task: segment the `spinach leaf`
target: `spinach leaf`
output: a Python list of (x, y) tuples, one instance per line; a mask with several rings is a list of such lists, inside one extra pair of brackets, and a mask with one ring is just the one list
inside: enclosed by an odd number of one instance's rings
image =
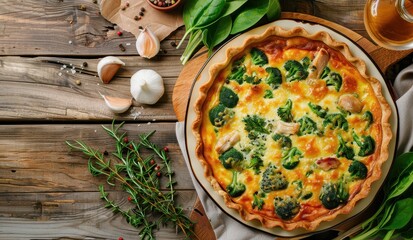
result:
[(236, 1), (231, 1), (227, 2), (224, 8), (225, 9), (222, 14), (221, 17), (222, 18), (230, 15), (237, 10), (244, 4), (249, 0), (234, 0)]
[(280, 4), (278, 0), (269, 0), (268, 9), (266, 14), (269, 21), (273, 21), (279, 18), (281, 14), (281, 9)]
[(231, 30), (232, 24), (232, 20), (230, 16), (226, 16), (226, 17), (221, 18), (216, 22), (203, 31), (203, 41), (204, 45), (208, 48), (209, 54), (211, 54), (213, 49), (213, 48), (226, 39), (229, 35)]
[(231, 32), (231, 34), (235, 34), (245, 30), (254, 25), (260, 20), (264, 17), (267, 12), (268, 8), (268, 0), (264, 0), (260, 1), (250, 1), (246, 4), (243, 6), (243, 10), (238, 14), (234, 20), (233, 25)]
[(191, 28), (198, 28), (209, 25), (219, 18), (226, 5), (226, 1), (224, 0), (205, 0), (203, 1), (195, 1), (198, 2), (194, 5), (195, 9), (191, 9), (192, 15), (191, 13), (189, 14), (193, 17), (191, 19), (190, 17), (191, 24)]
[(397, 201), (394, 206), (394, 213), (396, 213), (397, 214), (393, 214), (391, 219), (382, 227), (382, 229), (387, 230), (391, 230), (400, 229), (404, 227), (408, 223), (409, 223), (413, 216), (413, 198), (408, 198)]

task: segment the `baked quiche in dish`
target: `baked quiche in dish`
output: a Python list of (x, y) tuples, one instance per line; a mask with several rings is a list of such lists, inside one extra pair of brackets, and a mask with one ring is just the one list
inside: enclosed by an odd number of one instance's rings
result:
[(341, 214), (348, 214), (358, 201), (368, 196), (372, 183), (381, 177), (381, 166), (389, 158), (388, 146), (392, 136), (389, 120), (391, 109), (382, 93), (381, 84), (378, 80), (367, 75), (365, 62), (352, 55), (347, 44), (333, 40), (328, 33), (321, 31), (311, 35), (301, 27), (285, 30), (278, 26), (270, 26), (263, 34), (247, 37), (241, 46), (227, 49), (225, 61), (212, 65), (209, 70), (209, 79), (200, 89), (200, 94), (195, 105), (195, 120), (192, 126), (197, 143), (195, 153), (204, 169), (204, 175), (215, 191), (224, 198), (226, 206), (237, 211), (245, 221), (259, 220), (265, 228), (282, 227), (285, 231), (300, 228), (312, 231), (323, 221), (331, 221)]

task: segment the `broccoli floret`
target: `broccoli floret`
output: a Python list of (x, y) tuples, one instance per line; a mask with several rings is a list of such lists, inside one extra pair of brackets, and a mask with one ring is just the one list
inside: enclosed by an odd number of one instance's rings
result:
[(245, 124), (245, 130), (249, 132), (254, 131), (260, 133), (268, 134), (269, 132), (269, 131), (266, 127), (266, 123), (265, 119), (257, 115), (248, 115), (242, 120)]
[(340, 134), (338, 136), (339, 142), (339, 146), (336, 154), (338, 158), (339, 157), (344, 157), (350, 160), (353, 160), (355, 155), (354, 151), (352, 147), (348, 146)]
[(346, 203), (349, 197), (349, 194), (344, 182), (341, 179), (339, 182), (335, 183), (330, 182), (323, 185), (320, 193), (319, 198), (321, 201), (324, 207), (328, 209), (333, 209), (337, 207), (341, 204), (342, 204)]
[(250, 76), (246, 75), (245, 77), (244, 75), (244, 81), (250, 84), (255, 85), (259, 84), (261, 81), (261, 79), (257, 77), (255, 73), (254, 73)]
[(234, 171), (233, 170), (233, 175), (231, 183), (226, 187), (227, 193), (232, 197), (238, 197), (242, 195), (245, 192), (246, 188), (245, 184), (242, 183), (237, 180), (238, 172)]
[(268, 63), (268, 58), (264, 52), (257, 48), (252, 48), (250, 52), (251, 56), (252, 62), (254, 65), (262, 66)]
[(320, 76), (321, 79), (326, 79), (330, 73), (331, 71), (331, 69), (330, 68), (326, 66), (326, 68), (325, 66)]
[(228, 108), (227, 108), (222, 104), (221, 103), (211, 109), (209, 113), (209, 117), (210, 121), (214, 126), (219, 127), (223, 126), (231, 117), (233, 117), (234, 112)]
[(288, 182), (283, 174), (278, 170), (276, 166), (271, 164), (265, 170), (262, 175), (262, 180), (261, 178), (260, 186), (262, 191), (267, 193), (273, 191), (279, 190), (286, 189), (288, 185)]
[(276, 134), (272, 136), (272, 139), (275, 141), (280, 141), (281, 147), (284, 148), (290, 148), (292, 147), (292, 143), (291, 139), (287, 136), (280, 134)]
[(290, 149), (283, 150), (282, 155), (282, 160), (281, 158), (282, 166), (285, 168), (290, 170), (295, 168), (299, 163), (302, 156), (301, 150), (300, 152), (297, 147), (293, 147)]
[(282, 121), (287, 122), (292, 122), (293, 118), (291, 111), (292, 109), (292, 101), (289, 99), (288, 99), (285, 104), (277, 109), (277, 113), (279, 117), (280, 117)]
[(340, 74), (336, 72), (332, 72), (329, 67), (325, 67), (323, 70), (322, 75), (321, 73), (320, 78), (326, 80), (326, 85), (329, 86), (334, 86), (335, 89), (338, 93), (342, 85), (342, 78)]
[(346, 131), (347, 131), (349, 126), (348, 122), (345, 117), (342, 113), (333, 113), (331, 114), (327, 114), (324, 119), (323, 123), (323, 127), (325, 127), (328, 125), (330, 125), (330, 129), (333, 129), (340, 128)]
[(225, 87), (222, 87), (220, 93), (219, 97), (220, 103), (229, 108), (232, 108), (236, 106), (239, 100), (239, 98), (237, 94), (229, 88)]
[(367, 111), (363, 114), (362, 119), (363, 120), (367, 122), (367, 124), (365, 128), (366, 129), (368, 129), (370, 127), (374, 120), (373, 117), (372, 113), (369, 111)]
[(265, 69), (268, 74), (268, 77), (266, 78), (266, 82), (271, 88), (276, 89), (281, 85), (282, 81), (282, 76), (281, 71), (277, 68), (272, 67), (268, 67)]
[(309, 69), (308, 68), (311, 63), (311, 62), (310, 58), (306, 56), (307, 57), (305, 57), (301, 60), (302, 64), (305, 69)]
[(318, 132), (317, 124), (312, 119), (307, 116), (304, 116), (297, 121), (300, 125), (299, 131), (298, 134), (300, 136), (308, 134), (317, 134)]
[(367, 168), (362, 162), (354, 160), (350, 165), (348, 169), (349, 172), (351, 177), (354, 179), (365, 179), (367, 176), (368, 169)]
[(293, 81), (298, 80), (302, 80), (306, 79), (308, 75), (308, 71), (305, 69), (301, 63), (295, 60), (288, 60), (284, 65), (284, 69), (287, 71), (286, 76), (286, 81), (290, 82)]
[(269, 89), (265, 90), (264, 97), (264, 98), (271, 99), (274, 97), (273, 94), (272, 90), (267, 90)]
[(250, 160), (250, 163), (248, 167), (253, 169), (256, 174), (258, 174), (260, 171), (260, 169), (263, 165), (263, 161), (259, 156), (255, 155), (253, 155)]
[(274, 200), (275, 213), (282, 219), (284, 220), (288, 220), (294, 217), (298, 213), (300, 209), (300, 205), (296, 199), (290, 196), (286, 196), (284, 197), (275, 197)]
[(256, 208), (259, 210), (261, 210), (262, 209), (264, 204), (264, 200), (263, 199), (261, 199), (265, 197), (265, 193), (261, 193), (257, 192), (255, 194), (254, 192), (252, 206), (253, 209)]
[(239, 59), (233, 62), (230, 75), (227, 78), (227, 80), (234, 80), (241, 84), (243, 83), (244, 74), (246, 73), (246, 68), (244, 64), (245, 58), (245, 56), (244, 56)]
[(244, 158), (243, 154), (236, 149), (235, 148), (231, 148), (225, 152), (221, 155), (220, 154), (219, 159), (225, 168), (228, 169), (233, 168), (234, 166), (239, 164)]
[(328, 109), (324, 109), (320, 106), (312, 103), (310, 102), (309, 101), (308, 105), (312, 112), (318, 116), (318, 117), (323, 118), (327, 115), (327, 113)]
[(356, 143), (360, 148), (359, 153), (358, 151), (358, 156), (365, 157), (363, 156), (367, 156), (375, 152), (375, 143), (374, 139), (370, 136), (362, 136), (363, 141), (361, 141), (354, 131), (353, 131), (352, 135), (354, 140)]

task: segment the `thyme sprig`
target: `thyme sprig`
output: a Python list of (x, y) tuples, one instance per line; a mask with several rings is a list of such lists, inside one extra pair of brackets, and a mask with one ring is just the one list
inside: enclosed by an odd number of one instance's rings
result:
[[(127, 222), (134, 227), (140, 228), (139, 235), (141, 239), (155, 239), (154, 230), (158, 228), (161, 224), (172, 223), (185, 234), (188, 239), (193, 236), (193, 223), (185, 214), (182, 207), (176, 206), (174, 199), (175, 195), (174, 185), (177, 183), (173, 178), (174, 173), (171, 167), (169, 159), (166, 152), (150, 141), (150, 138), (156, 131), (140, 135), (138, 141), (131, 141), (126, 137), (127, 132), (119, 133), (124, 123), (117, 125), (113, 122), (110, 128), (102, 126), (105, 131), (115, 140), (115, 151), (110, 155), (88, 146), (85, 142), (77, 140), (72, 142), (67, 140), (66, 143), (71, 149), (82, 151), (85, 155), (89, 157), (88, 164), (88, 170), (94, 176), (105, 176), (108, 184), (112, 186), (120, 185), (129, 195), (128, 200), (135, 206), (128, 210), (124, 210), (114, 201), (110, 200), (108, 194), (104, 189), (103, 185), (99, 186), (100, 197), (106, 202), (105, 208), (109, 208), (115, 213), (119, 213), (126, 218)], [(160, 176), (164, 175), (167, 179), (166, 190), (161, 190)], [(153, 153), (147, 156), (142, 156), (143, 148), (147, 149)], [(161, 161), (160, 166), (154, 162), (155, 157)]]

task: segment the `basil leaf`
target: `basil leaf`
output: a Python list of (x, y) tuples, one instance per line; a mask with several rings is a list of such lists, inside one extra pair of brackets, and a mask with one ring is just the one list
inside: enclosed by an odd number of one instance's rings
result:
[(280, 4), (278, 0), (269, 0), (268, 9), (266, 14), (269, 21), (273, 21), (279, 18), (281, 13), (281, 9)]
[(231, 34), (235, 34), (245, 30), (251, 27), (264, 17), (267, 12), (268, 6), (268, 0), (263, 0), (261, 1), (250, 1), (246, 4), (243, 7), (243, 11), (238, 14), (234, 20), (233, 25), (231, 32)]
[(226, 17), (221, 18), (216, 22), (203, 31), (203, 41), (204, 45), (208, 47), (209, 54), (212, 53), (213, 48), (226, 39), (229, 35), (231, 30), (232, 24), (232, 20), (230, 16), (226, 16)]

